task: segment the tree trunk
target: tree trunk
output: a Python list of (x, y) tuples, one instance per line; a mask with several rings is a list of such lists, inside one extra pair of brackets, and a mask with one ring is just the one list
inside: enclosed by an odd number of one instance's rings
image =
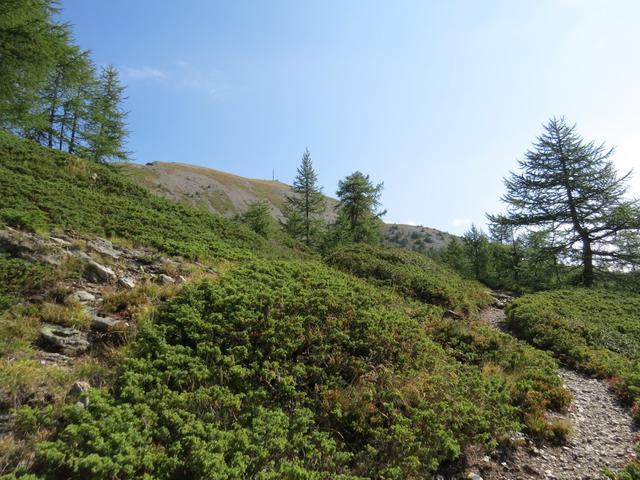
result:
[(64, 132), (67, 115), (68, 107), (66, 103), (63, 108), (63, 115), (60, 122), (59, 141), (59, 149), (61, 152), (63, 148)]
[(74, 153), (75, 142), (75, 138), (77, 127), (78, 116), (77, 112), (74, 112), (69, 143), (68, 148), (68, 152), (70, 153)]
[(583, 285), (587, 287), (593, 286), (594, 280), (593, 259), (593, 255), (591, 247), (591, 241), (587, 238), (583, 238), (583, 250), (582, 254), (583, 268)]

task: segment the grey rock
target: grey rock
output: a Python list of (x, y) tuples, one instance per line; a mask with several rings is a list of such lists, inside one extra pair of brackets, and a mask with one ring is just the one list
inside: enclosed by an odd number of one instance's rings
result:
[(47, 365), (68, 366), (72, 364), (73, 358), (69, 356), (58, 353), (50, 352), (40, 350), (35, 353), (35, 360), (42, 365)]
[(111, 317), (103, 317), (96, 314), (93, 317), (91, 321), (91, 328), (98, 331), (103, 332), (107, 332), (122, 331), (127, 329), (128, 325), (125, 321)]
[(471, 472), (473, 473), (469, 473), (468, 478), (470, 480), (483, 480), (483, 479), (479, 474), (475, 473)]
[(175, 283), (175, 280), (171, 277), (169, 275), (163, 274), (158, 275), (158, 277), (159, 283), (166, 285)]
[(104, 239), (98, 238), (98, 239), (87, 242), (87, 247), (92, 250), (100, 254), (114, 259), (118, 259), (123, 254), (118, 250), (116, 249), (110, 241)]
[(86, 381), (75, 381), (71, 386), (67, 394), (68, 398), (76, 399), (80, 397), (84, 393), (91, 389), (91, 385)]
[(98, 283), (108, 283), (114, 281), (116, 278), (114, 271), (110, 268), (91, 260), (87, 264), (84, 271), (84, 276), (89, 280)]
[(136, 284), (133, 278), (126, 276), (124, 277), (120, 277), (118, 280), (118, 285), (124, 288), (131, 289), (135, 288)]
[(84, 290), (78, 290), (68, 296), (66, 300), (77, 302), (82, 304), (89, 303), (93, 303), (95, 300), (95, 296), (92, 294)]
[(87, 339), (86, 334), (74, 328), (60, 326), (54, 324), (44, 323), (40, 329), (41, 336), (45, 344), (51, 348), (65, 355), (76, 356), (81, 354), (87, 351), (89, 347), (89, 343)]

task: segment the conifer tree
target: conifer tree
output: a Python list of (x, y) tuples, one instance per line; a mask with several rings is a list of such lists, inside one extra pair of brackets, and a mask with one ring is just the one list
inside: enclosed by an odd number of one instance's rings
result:
[(371, 182), (369, 175), (365, 175), (361, 172), (357, 171), (339, 182), (337, 194), (339, 201), (337, 206), (338, 216), (335, 227), (342, 240), (357, 242), (373, 243), (380, 240), (380, 230), (381, 222), (380, 217), (384, 215), (387, 211), (377, 211), (381, 205), (380, 198), (383, 188), (383, 183), (375, 185)]
[(125, 99), (124, 92), (125, 88), (121, 85), (117, 69), (110, 65), (103, 68), (101, 72), (89, 106), (87, 130), (84, 135), (87, 145), (86, 149), (89, 156), (97, 161), (104, 162), (111, 160), (124, 160), (128, 159), (128, 153), (125, 149), (125, 143), (129, 132), (126, 127), (126, 120), (127, 112), (122, 109), (122, 104)]
[(321, 188), (317, 186), (317, 175), (313, 167), (309, 150), (305, 149), (301, 163), (297, 170), (297, 174), (293, 182), (292, 194), (286, 196), (283, 211), (285, 217), (284, 228), (291, 236), (303, 240), (308, 247), (316, 243), (323, 223), (322, 217), (326, 204)]
[(624, 199), (627, 189), (626, 183), (630, 173), (619, 177), (610, 159), (614, 151), (603, 144), (588, 143), (578, 136), (574, 126), (567, 125), (564, 119), (553, 118), (545, 125), (543, 133), (519, 163), (522, 173), (512, 173), (505, 181), (507, 192), (502, 199), (509, 205), (505, 216), (488, 216), (492, 222), (517, 227), (525, 226), (531, 229), (553, 231), (565, 257), (576, 260), (582, 267), (581, 281), (586, 287), (594, 284), (596, 266), (621, 259), (621, 253), (614, 240), (625, 232), (637, 231), (640, 223), (640, 206), (637, 201)]
[(473, 272), (474, 278), (478, 280), (486, 279), (488, 256), (488, 244), (489, 244), (487, 236), (473, 224), (471, 227), (463, 236), (463, 246), (466, 254), (470, 261)]
[(60, 49), (65, 44), (68, 27), (52, 22), (51, 17), (57, 11), (54, 0), (1, 0), (0, 5), (0, 127), (24, 134), (33, 126), (45, 126), (38, 121), (42, 119), (36, 114), (39, 99), (38, 93), (55, 61)]

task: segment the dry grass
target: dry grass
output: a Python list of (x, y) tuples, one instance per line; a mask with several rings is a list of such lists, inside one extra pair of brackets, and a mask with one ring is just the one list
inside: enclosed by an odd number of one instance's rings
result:
[(52, 323), (69, 327), (76, 327), (80, 328), (87, 327), (91, 320), (91, 316), (82, 305), (76, 302), (70, 301), (63, 305), (47, 302), (41, 305), (39, 315), (40, 318), (43, 322)]

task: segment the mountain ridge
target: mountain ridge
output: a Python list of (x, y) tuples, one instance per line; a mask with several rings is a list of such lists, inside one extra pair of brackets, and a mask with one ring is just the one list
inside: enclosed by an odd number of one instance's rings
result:
[[(144, 164), (124, 164), (119, 167), (136, 183), (166, 198), (230, 217), (243, 213), (250, 204), (257, 201), (268, 201), (273, 219), (283, 220), (282, 209), (286, 194), (290, 193), (291, 186), (278, 180), (272, 180), (249, 178), (217, 169), (178, 162), (168, 162), (154, 161)], [(383, 243), (417, 251), (425, 251), (446, 246), (455, 236), (447, 232), (426, 226), (391, 223), (385, 223), (382, 230)], [(339, 201), (325, 194), (326, 204), (322, 219), (328, 223), (336, 219), (335, 208)]]

